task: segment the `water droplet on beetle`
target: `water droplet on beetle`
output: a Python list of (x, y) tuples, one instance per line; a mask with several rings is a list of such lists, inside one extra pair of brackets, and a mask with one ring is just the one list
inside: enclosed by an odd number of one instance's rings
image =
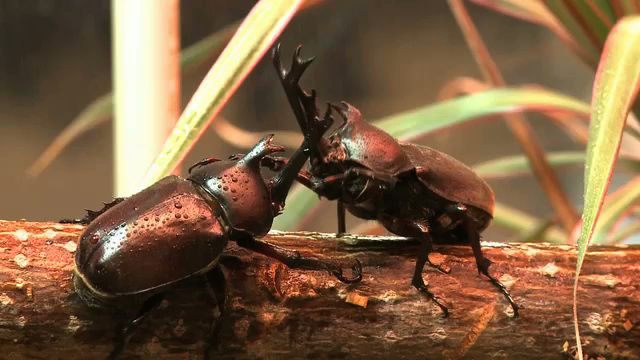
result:
[(91, 238), (91, 242), (92, 244), (96, 244), (98, 242), (99, 238), (100, 237), (96, 234), (94, 234)]
[(45, 244), (48, 245), (50, 245), (54, 242), (51, 240), (46, 240)]
[(161, 221), (160, 220), (160, 219), (157, 215), (155, 218), (156, 223), (157, 222)]
[(176, 218), (180, 218), (181, 216), (181, 214), (180, 213), (176, 213), (175, 216)]
[(228, 187), (226, 186), (224, 186), (223, 189), (224, 191), (228, 191)]
[(182, 204), (178, 202), (177, 202), (174, 204), (175, 208), (180, 209), (182, 208)]
[(232, 193), (236, 193), (236, 189), (234, 188), (232, 188), (231, 191)]
[(188, 217), (188, 214), (185, 214), (183, 215), (184, 219), (188, 219), (189, 215)]
[(233, 199), (233, 201), (237, 201), (239, 199), (235, 196), (231, 199)]
[(236, 182), (239, 180), (237, 178), (233, 177), (232, 180), (232, 182)]
[(134, 226), (137, 226), (138, 224), (137, 220), (136, 222), (135, 220), (133, 223)]
[(150, 219), (147, 217), (145, 217), (144, 220), (147, 221)]

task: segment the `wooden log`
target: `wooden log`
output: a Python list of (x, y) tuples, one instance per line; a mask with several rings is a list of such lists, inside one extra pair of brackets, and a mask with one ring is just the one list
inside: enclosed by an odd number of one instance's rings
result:
[[(439, 247), (431, 260), (451, 268), (451, 274), (445, 275), (426, 268), (424, 275), (432, 291), (450, 307), (451, 315), (444, 319), (438, 308), (410, 285), (417, 247), (414, 243), (390, 237), (345, 237), (337, 240), (333, 235), (313, 233), (272, 233), (263, 240), (299, 251), (304, 255), (338, 261), (348, 267), (357, 258), (364, 264), (364, 279), (360, 284), (344, 285), (325, 272), (291, 270), (274, 260), (243, 250), (230, 243), (226, 253), (233, 256), (225, 270), (229, 292), (228, 311), (215, 349), (211, 351), (211, 358), (243, 359), (567, 359), (575, 353), (572, 319), (572, 289), (576, 255), (573, 247), (544, 244), (505, 244), (485, 243), (484, 252), (494, 263), (489, 270), (507, 284), (521, 309), (519, 318), (513, 319), (508, 303), (485, 278), (478, 275), (470, 249), (465, 247)], [(45, 223), (0, 221), (0, 359), (104, 359), (112, 348), (118, 313), (89, 309), (75, 296), (70, 278), (74, 264), (73, 256), (82, 226)], [(579, 313), (585, 353), (592, 359), (640, 359), (640, 246), (600, 247), (594, 246), (586, 257), (579, 290)], [(198, 279), (194, 279), (169, 292), (160, 308), (152, 313), (135, 334), (123, 355), (124, 359), (201, 359), (210, 323), (218, 318), (217, 308)]]

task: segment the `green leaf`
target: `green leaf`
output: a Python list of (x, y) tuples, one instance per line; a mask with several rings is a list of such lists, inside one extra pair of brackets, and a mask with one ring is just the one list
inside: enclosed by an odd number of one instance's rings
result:
[(559, 21), (577, 41), (578, 44), (589, 57), (588, 64), (596, 64), (592, 59), (597, 59), (600, 52), (599, 45), (592, 39), (589, 36), (581, 26), (571, 8), (568, 7), (566, 2), (554, 0), (544, 0), (544, 2), (553, 13)]
[(602, 211), (592, 236), (591, 242), (596, 244), (605, 243), (607, 236), (617, 222), (630, 208), (634, 204), (640, 199), (640, 176), (637, 176), (631, 181), (615, 191), (614, 193), (608, 196), (602, 208)]
[[(581, 46), (566, 28), (544, 4), (540, 1), (506, 0), (471, 0), (472, 2), (487, 7), (504, 14), (547, 27), (551, 31), (569, 48), (587, 63), (595, 65), (597, 61), (597, 54), (593, 53), (588, 53), (586, 49)], [(596, 0), (599, 1), (608, 1), (606, 0)]]
[(578, 278), (587, 248), (595, 227), (610, 180), (616, 160), (621, 138), (628, 113), (637, 93), (640, 82), (640, 17), (623, 18), (617, 23), (607, 39), (595, 79), (592, 104), (593, 108), (585, 170), (585, 185), (583, 219), (578, 245), (578, 251), (574, 289), (574, 322), (579, 359), (583, 359), (579, 335), (577, 311), (577, 296)]
[(260, 0), (252, 9), (198, 88), (163, 146), (161, 151), (148, 171), (142, 186), (147, 186), (172, 172), (217, 114), (282, 31), (304, 0)]
[[(531, 173), (531, 169), (527, 158), (523, 155), (514, 155), (495, 159), (475, 165), (473, 168), (477, 174), (486, 179), (504, 178)], [(555, 166), (580, 166), (584, 165), (586, 154), (581, 151), (567, 151), (563, 152), (552, 152), (547, 154), (548, 159), (551, 164)], [(640, 172), (640, 161), (635, 158), (624, 158), (621, 153), (618, 164), (635, 173)]]
[(492, 89), (484, 92), (476, 93), (446, 101), (433, 104), (390, 116), (372, 123), (401, 140), (409, 140), (426, 134), (436, 130), (463, 123), (469, 120), (482, 117), (499, 115), (510, 112), (527, 111), (542, 111), (555, 110), (571, 112), (583, 116), (588, 116), (590, 109), (589, 105), (575, 98), (549, 90), (534, 88), (518, 88), (507, 87)]
[[(403, 141), (425, 135), (431, 132), (452, 126), (462, 124), (470, 120), (492, 115), (499, 115), (505, 112), (532, 110), (558, 110), (576, 113), (584, 116), (588, 116), (590, 108), (588, 104), (573, 98), (547, 90), (528, 88), (497, 88), (484, 92), (471, 94), (387, 117), (372, 123)], [(317, 197), (313, 192), (300, 190), (301, 186), (297, 184), (287, 198), (287, 210), (275, 219), (273, 228), (281, 230), (294, 230), (301, 220), (317, 203)]]

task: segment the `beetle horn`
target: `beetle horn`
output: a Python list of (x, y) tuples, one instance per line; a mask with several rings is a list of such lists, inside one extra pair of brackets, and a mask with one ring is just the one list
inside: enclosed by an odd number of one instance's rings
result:
[(271, 144), (271, 141), (274, 135), (275, 134), (270, 134), (263, 137), (243, 158), (239, 161), (248, 162), (257, 162), (265, 156), (277, 152), (282, 152), (286, 149), (279, 145)]
[(221, 161), (220, 159), (210, 157), (205, 159), (204, 159), (194, 164), (188, 169), (188, 172), (190, 175), (194, 168), (206, 165), (214, 162)]

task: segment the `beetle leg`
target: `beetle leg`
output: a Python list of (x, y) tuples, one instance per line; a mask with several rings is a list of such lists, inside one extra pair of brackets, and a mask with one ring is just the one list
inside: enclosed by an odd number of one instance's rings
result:
[(327, 271), (344, 283), (358, 283), (362, 278), (362, 265), (357, 259), (352, 268), (353, 277), (349, 278), (343, 276), (342, 268), (332, 263), (319, 260), (302, 257), (298, 251), (285, 249), (256, 239), (250, 234), (243, 231), (234, 230), (230, 238), (235, 240), (238, 245), (245, 248), (262, 254), (271, 257), (280, 261), (290, 268), (294, 269), (317, 270), (322, 270)]
[(284, 157), (268, 155), (264, 156), (261, 160), (261, 166), (267, 168), (272, 171), (276, 172), (282, 170), (284, 166), (288, 163), (288, 159)]
[(116, 336), (114, 348), (107, 359), (113, 360), (117, 359), (121, 355), (132, 336), (134, 332), (150, 312), (158, 308), (163, 299), (163, 294), (156, 294), (144, 302), (137, 314), (135, 318), (124, 325), (119, 327)]
[(422, 275), (425, 263), (429, 262), (429, 265), (434, 266), (430, 261), (428, 257), (429, 253), (433, 250), (432, 245), (431, 236), (425, 232), (419, 239), (421, 244), (412, 280), (412, 285), (417, 289), (429, 297), (435, 304), (439, 306), (443, 313), (443, 317), (447, 317), (449, 313), (447, 307), (441, 303), (439, 299), (433, 293), (428, 290), (427, 286), (424, 282)]
[(418, 238), (420, 242), (420, 248), (412, 280), (412, 285), (417, 289), (428, 296), (435, 304), (439, 306), (443, 313), (443, 317), (447, 317), (449, 313), (447, 307), (441, 303), (439, 299), (432, 293), (428, 290), (427, 286), (424, 282), (422, 274), (425, 263), (437, 268), (444, 272), (440, 267), (435, 265), (430, 261), (428, 256), (433, 250), (431, 235), (428, 232), (428, 228), (421, 224), (416, 224), (422, 232), (422, 236)]
[(107, 210), (121, 202), (126, 199), (123, 197), (114, 198), (110, 203), (104, 203), (103, 208), (97, 211), (89, 210), (87, 208), (87, 215), (80, 219), (65, 219), (59, 220), (59, 223), (68, 224), (78, 224), (87, 225), (100, 215), (107, 211)]
[(518, 311), (519, 307), (515, 303), (506, 287), (497, 279), (489, 274), (488, 269), (491, 263), (490, 260), (483, 256), (481, 248), (479, 233), (475, 227), (472, 219), (465, 217), (463, 221), (476, 261), (478, 272), (488, 277), (492, 284), (500, 290), (509, 302), (514, 312), (514, 318), (518, 318)]
[(342, 236), (345, 232), (346, 234), (346, 214), (344, 204), (344, 202), (338, 199), (337, 204), (337, 211), (338, 231), (337, 236)]
[(446, 306), (442, 304), (439, 298), (429, 291), (427, 286), (424, 282), (422, 274), (425, 264), (438, 268), (440, 267), (430, 262), (428, 255), (433, 251), (432, 240), (431, 236), (429, 232), (428, 224), (413, 220), (394, 217), (384, 213), (378, 213), (378, 219), (389, 231), (416, 239), (420, 241), (420, 246), (412, 279), (412, 285), (419, 291), (423, 293), (433, 301), (442, 310), (444, 318), (448, 316), (448, 310)]
[[(220, 159), (210, 157), (197, 162), (188, 168), (188, 172), (190, 175), (194, 168), (195, 168), (209, 164), (215, 162), (220, 161)], [(231, 155), (234, 156), (236, 155)]]
[(205, 342), (207, 344), (205, 348), (205, 359), (208, 358), (210, 352), (217, 348), (220, 343), (219, 339), (224, 324), (226, 313), (227, 290), (226, 283), (226, 279), (220, 265), (216, 265), (212, 270), (205, 275), (208, 290), (211, 296), (216, 302), (218, 307), (219, 313), (218, 319), (213, 320), (210, 331), (210, 335)]

